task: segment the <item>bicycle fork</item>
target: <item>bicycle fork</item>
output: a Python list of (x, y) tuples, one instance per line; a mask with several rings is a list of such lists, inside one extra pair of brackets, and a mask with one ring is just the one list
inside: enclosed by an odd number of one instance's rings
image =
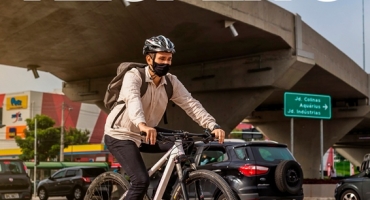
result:
[(181, 160), (184, 159), (180, 157), (184, 156), (186, 155), (181, 155), (183, 156), (178, 156), (177, 159), (176, 168), (178, 176), (178, 178), (181, 184), (181, 188), (183, 193), (183, 196), (184, 200), (188, 200), (189, 199), (187, 190), (185, 182), (186, 182), (186, 177), (188, 177), (188, 174), (183, 174), (182, 166), (181, 164)]
[[(202, 186), (201, 188), (201, 184), (199, 180), (196, 180), (195, 183), (196, 196), (197, 196), (199, 200), (204, 200), (204, 196)], [(191, 161), (191, 166), (193, 170), (196, 170), (196, 166), (194, 162), (194, 159), (192, 163)]]
[[(189, 177), (189, 175), (190, 171), (196, 170), (196, 166), (194, 162), (191, 162), (191, 167), (189, 170), (189, 168), (182, 170), (181, 162), (183, 162), (188, 158), (184, 155), (182, 155), (186, 158), (181, 158), (181, 156), (178, 157), (178, 161), (180, 161), (176, 163), (176, 167), (181, 186), (182, 191), (184, 200), (188, 200), (189, 198), (189, 197), (186, 185), (186, 181)], [(199, 181), (200, 180), (196, 180), (195, 183), (195, 194), (198, 200), (204, 200), (204, 197), (203, 190)]]

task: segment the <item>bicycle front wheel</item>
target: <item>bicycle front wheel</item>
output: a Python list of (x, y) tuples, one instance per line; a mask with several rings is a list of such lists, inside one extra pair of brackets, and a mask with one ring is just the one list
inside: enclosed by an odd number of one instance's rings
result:
[[(228, 184), (221, 176), (216, 173), (212, 171), (206, 170), (197, 170), (190, 173), (189, 177), (186, 181), (186, 187), (188, 194), (189, 199), (203, 199), (224, 200), (235, 200), (237, 199), (234, 193)], [(180, 182), (174, 189), (172, 195), (172, 200), (184, 200)]]
[(128, 181), (125, 178), (125, 177), (118, 173), (112, 172), (106, 172), (101, 174), (93, 180), (86, 193), (84, 200), (117, 200), (121, 198), (128, 189), (130, 185)]

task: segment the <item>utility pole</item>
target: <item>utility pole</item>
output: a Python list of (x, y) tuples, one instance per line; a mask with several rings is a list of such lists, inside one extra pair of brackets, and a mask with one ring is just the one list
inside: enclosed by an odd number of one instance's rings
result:
[[(33, 175), (33, 196), (36, 197), (37, 195), (37, 182), (36, 184), (37, 176), (37, 120), (36, 116), (34, 116), (35, 118), (35, 145), (34, 143), (35, 147), (34, 157), (33, 160), (34, 158)], [(33, 100), (32, 105), (32, 107), (31, 112), (32, 110), (31, 116), (33, 116), (33, 111), (34, 113), (33, 108), (35, 107), (35, 103)]]
[(60, 147), (60, 162), (64, 161), (64, 109), (65, 105), (64, 100), (62, 104), (61, 120), (61, 139), (60, 144), (61, 142)]
[(365, 66), (365, 59), (366, 61), (365, 52), (365, 25), (364, 20), (365, 22), (364, 13), (364, 0), (362, 0), (362, 18), (363, 34), (363, 68), (365, 71), (366, 73)]
[(34, 143), (34, 190), (33, 194), (34, 192), (34, 197), (38, 196), (37, 195), (37, 186), (36, 182), (37, 178), (37, 119), (35, 116), (35, 123), (34, 138), (35, 136)]

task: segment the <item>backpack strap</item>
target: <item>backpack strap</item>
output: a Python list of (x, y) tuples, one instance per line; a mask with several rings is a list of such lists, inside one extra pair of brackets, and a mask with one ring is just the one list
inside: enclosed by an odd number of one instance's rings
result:
[(111, 125), (112, 130), (114, 125), (114, 124), (118, 118), (124, 111), (126, 107), (126, 104), (124, 104), (124, 105), (117, 115), (116, 116), (113, 121)]
[[(166, 80), (167, 84), (165, 86), (166, 94), (167, 92), (168, 101), (172, 98), (173, 92), (173, 87), (172, 83), (167, 75), (165, 75)], [(166, 109), (163, 116), (164, 124), (168, 124), (167, 115), (166, 111), (167, 111)]]
[[(148, 83), (146, 81), (145, 71), (145, 67), (136, 67), (136, 68), (140, 73), (142, 81), (142, 86), (141, 84), (140, 91), (141, 97), (145, 94), (148, 87)], [(113, 126), (116, 121), (121, 114), (123, 113), (126, 108), (126, 104), (125, 104), (116, 116), (113, 121), (111, 125), (112, 130), (113, 128)], [(124, 103), (124, 101), (119, 101), (118, 104), (120, 104)]]
[(141, 97), (146, 93), (148, 86), (148, 82), (146, 82), (146, 79), (145, 68), (137, 67), (136, 70), (137, 68), (140, 73), (142, 81), (142, 84), (140, 90)]
[(172, 97), (173, 93), (173, 87), (172, 83), (167, 75), (165, 75), (166, 80), (167, 84), (166, 83), (165, 88), (167, 95), (169, 101)]

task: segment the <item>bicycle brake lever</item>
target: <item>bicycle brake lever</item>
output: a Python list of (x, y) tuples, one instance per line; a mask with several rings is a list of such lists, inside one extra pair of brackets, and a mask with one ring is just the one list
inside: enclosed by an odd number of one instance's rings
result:
[(214, 134), (211, 134), (211, 131), (208, 129), (205, 130), (206, 138), (202, 141), (206, 144), (210, 142), (210, 141), (214, 141)]

